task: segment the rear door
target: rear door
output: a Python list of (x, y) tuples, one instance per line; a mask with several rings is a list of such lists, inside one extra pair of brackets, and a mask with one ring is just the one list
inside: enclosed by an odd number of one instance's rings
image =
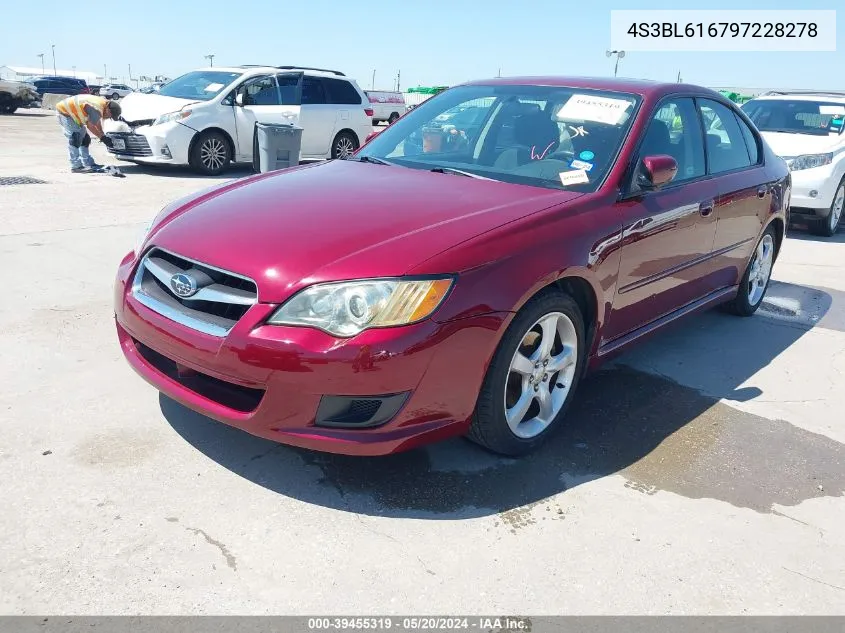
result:
[(237, 90), (233, 108), (238, 160), (252, 160), (255, 126), (257, 122), (278, 124), (296, 123), (299, 114), (298, 97), (298, 87), (299, 75), (264, 75), (251, 78), (243, 83)]
[[(355, 132), (361, 145), (371, 129), (372, 121), (364, 112), (364, 105), (363, 96), (355, 86), (347, 80), (324, 77), (323, 81), (327, 91), (328, 102), (334, 107), (336, 114), (336, 124), (334, 133), (328, 141), (332, 142), (335, 134), (342, 129), (350, 129)], [(365, 106), (369, 108), (369, 100)]]
[(713, 289), (731, 286), (739, 282), (772, 203), (772, 193), (766, 179), (760, 144), (754, 131), (728, 106), (713, 100), (701, 98), (697, 102), (706, 134), (707, 169), (717, 190), (716, 218), (717, 226), (709, 275)]
[(321, 77), (304, 75), (302, 82), (302, 89), (300, 115), (300, 124), (303, 129), (301, 155), (311, 157), (321, 157), (328, 154), (337, 124), (338, 112), (337, 106), (329, 103), (327, 87)]
[[(617, 291), (606, 330), (605, 342), (629, 333), (703, 297), (709, 291), (704, 279), (710, 263), (709, 259), (716, 230), (715, 204), (716, 192), (706, 174), (704, 144), (700, 120), (693, 99), (688, 97), (669, 97), (659, 104), (639, 144), (633, 169), (622, 198), (616, 205), (624, 223)], [(669, 154), (678, 162), (676, 178), (659, 190), (644, 189), (636, 182), (644, 157)]]

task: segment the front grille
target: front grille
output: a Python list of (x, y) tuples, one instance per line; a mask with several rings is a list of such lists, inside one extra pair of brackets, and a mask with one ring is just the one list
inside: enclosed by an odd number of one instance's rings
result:
[(114, 139), (122, 139), (125, 143), (125, 149), (121, 149), (109, 148), (108, 151), (113, 154), (133, 156), (152, 156), (153, 154), (146, 137), (140, 135), (128, 133), (109, 133), (108, 136)]
[(136, 340), (132, 339), (140, 355), (158, 371), (186, 388), (203, 397), (234, 410), (246, 413), (253, 411), (258, 407), (264, 394), (264, 390), (240, 386), (191, 369), (177, 363)]
[[(144, 305), (170, 319), (199, 331), (216, 336), (226, 335), (257, 300), (257, 287), (254, 281), (236, 274), (184, 258), (159, 248), (154, 248), (145, 255), (140, 264), (133, 283), (133, 296)], [(183, 290), (182, 295), (177, 294), (177, 289)]]

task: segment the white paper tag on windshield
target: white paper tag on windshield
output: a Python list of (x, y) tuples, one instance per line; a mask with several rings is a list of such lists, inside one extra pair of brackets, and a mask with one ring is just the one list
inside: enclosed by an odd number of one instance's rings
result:
[(211, 92), (218, 91), (224, 87), (225, 86), (221, 83), (212, 83), (210, 84), (204, 88), (204, 91), (209, 91)]
[(562, 120), (593, 121), (617, 126), (623, 119), (627, 109), (631, 106), (631, 102), (627, 100), (595, 96), (583, 94), (575, 94), (557, 111), (557, 118)]
[(588, 183), (589, 179), (586, 171), (582, 169), (581, 169), (559, 173), (560, 181), (564, 186), (578, 184)]
[(830, 115), (845, 114), (845, 105), (819, 105), (819, 113), (825, 115)]

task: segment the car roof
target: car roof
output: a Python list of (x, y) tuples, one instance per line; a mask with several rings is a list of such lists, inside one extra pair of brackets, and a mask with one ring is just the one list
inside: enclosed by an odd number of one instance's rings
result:
[(578, 88), (630, 93), (642, 96), (650, 96), (659, 97), (665, 94), (698, 94), (705, 93), (725, 101), (724, 96), (712, 89), (692, 84), (660, 82), (650, 80), (621, 78), (566, 76), (524, 76), (520, 77), (502, 77), (467, 82), (462, 85), (511, 85), (544, 86)]

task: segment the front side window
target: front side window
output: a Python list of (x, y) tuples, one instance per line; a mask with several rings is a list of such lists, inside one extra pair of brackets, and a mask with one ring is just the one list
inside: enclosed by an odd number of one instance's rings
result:
[(497, 85), (493, 86), (461, 86), (446, 91), (425, 101), (373, 139), (357, 156), (378, 158), (411, 169), (457, 170), (482, 178), (546, 188), (582, 191), (595, 191), (615, 162), (619, 151), (632, 123), (640, 98), (631, 94), (564, 87), (519, 85)]
[(742, 109), (760, 131), (823, 136), (844, 134), (845, 126), (845, 104), (819, 100), (791, 99), (758, 99), (743, 104)]
[(216, 96), (241, 75), (240, 73), (220, 71), (193, 71), (179, 77), (161, 87), (159, 94), (171, 97), (201, 101), (208, 101)]
[(708, 171), (712, 174), (722, 173), (751, 166), (751, 162), (745, 140), (734, 113), (726, 106), (718, 102), (702, 98), (699, 102), (699, 107), (704, 124), (707, 155)]
[(265, 106), (280, 105), (280, 97), (278, 88), (274, 77), (270, 76), (265, 76), (254, 79), (244, 84), (239, 91), (243, 96), (242, 104), (245, 106)]
[(691, 98), (674, 98), (663, 102), (649, 123), (638, 154), (641, 159), (647, 156), (668, 155), (674, 158), (678, 165), (678, 171), (673, 183), (681, 182), (704, 176), (706, 172), (704, 146), (700, 124), (694, 102)]

